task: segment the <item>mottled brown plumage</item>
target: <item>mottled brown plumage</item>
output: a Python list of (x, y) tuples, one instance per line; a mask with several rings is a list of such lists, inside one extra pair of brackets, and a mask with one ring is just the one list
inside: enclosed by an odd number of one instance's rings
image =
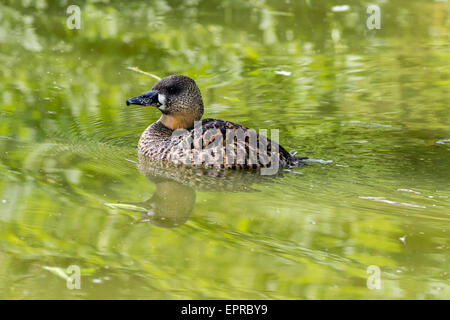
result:
[(149, 105), (156, 106), (162, 113), (161, 118), (146, 129), (139, 140), (138, 149), (140, 153), (156, 161), (165, 161), (177, 164), (191, 165), (217, 168), (240, 169), (253, 169), (303, 165), (302, 158), (296, 157), (274, 142), (250, 129), (232, 122), (214, 119), (204, 119), (200, 121), (203, 114), (203, 103), (200, 91), (193, 80), (185, 76), (174, 75), (162, 79), (148, 92), (140, 96), (128, 100), (127, 104)]

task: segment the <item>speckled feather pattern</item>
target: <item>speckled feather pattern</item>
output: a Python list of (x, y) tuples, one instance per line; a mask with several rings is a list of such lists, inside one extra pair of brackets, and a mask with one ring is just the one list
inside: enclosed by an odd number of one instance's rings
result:
[[(187, 164), (225, 169), (257, 169), (271, 166), (271, 158), (272, 144), (279, 149), (279, 167), (302, 165), (301, 158), (294, 157), (282, 147), (276, 144), (269, 139), (243, 126), (227, 121), (212, 119), (203, 119), (201, 122), (201, 130), (197, 130), (201, 135), (201, 140), (195, 129), (185, 130), (181, 134), (173, 135), (174, 131), (166, 127), (159, 121), (152, 124), (143, 132), (139, 141), (138, 148), (140, 153), (156, 161), (168, 161), (177, 164)], [(240, 129), (245, 135), (254, 134), (256, 137), (256, 143), (249, 143), (249, 138), (242, 140), (230, 138), (230, 134), (237, 133)], [(227, 161), (226, 144), (228, 140), (228, 149), (231, 145), (235, 155), (238, 155), (238, 150), (245, 156), (239, 163), (234, 157), (231, 161)], [(217, 160), (219, 161), (211, 162), (211, 156)], [(261, 145), (264, 149), (259, 157)], [(259, 156), (251, 158), (255, 153)], [(231, 143), (228, 139), (233, 139)], [(221, 157), (217, 154), (221, 152)]]

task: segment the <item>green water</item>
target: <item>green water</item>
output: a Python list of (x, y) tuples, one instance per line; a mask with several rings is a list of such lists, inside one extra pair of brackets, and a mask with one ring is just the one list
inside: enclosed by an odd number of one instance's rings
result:
[[(221, 298), (248, 299), (383, 299), (450, 299), (450, 223), (449, 10), (448, 1), (255, 1), (76, 1), (81, 9), (81, 28), (72, 30), (66, 26), (68, 1), (1, 1), (0, 6), (0, 298), (12, 299), (125, 298), (158, 299)], [(141, 132), (160, 116), (156, 109), (125, 106), (125, 100), (149, 90), (156, 80), (127, 68), (134, 66), (157, 75), (184, 74), (195, 79), (203, 93), (206, 117), (225, 119), (257, 129), (279, 129), (281, 145), (304, 156), (323, 161), (265, 178), (244, 174), (209, 178), (196, 184), (193, 172), (160, 168), (148, 169), (139, 161), (136, 146)], [(81, 289), (68, 290), (64, 270), (72, 264), (81, 267)], [(381, 29), (368, 30), (366, 7), (373, 2), (381, 7)], [(367, 285), (369, 265), (380, 269), (381, 289)]]

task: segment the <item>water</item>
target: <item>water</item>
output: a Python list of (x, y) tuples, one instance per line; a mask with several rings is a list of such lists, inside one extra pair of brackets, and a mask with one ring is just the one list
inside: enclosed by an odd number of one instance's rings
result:
[[(450, 221), (449, 188), (449, 13), (447, 1), (379, 1), (382, 17), (380, 31), (366, 28), (366, 2), (348, 1), (333, 4), (326, 1), (194, 1), (184, 4), (180, 1), (81, 1), (81, 29), (69, 30), (66, 24), (68, 1), (1, 1), (0, 12), (0, 297), (10, 299), (56, 298), (153, 298), (322, 299), (327, 298), (450, 299), (449, 272)], [(263, 178), (249, 174), (200, 176), (194, 171), (150, 167), (138, 159), (136, 144), (141, 132), (160, 116), (155, 109), (125, 106), (125, 100), (149, 90), (156, 80), (131, 70), (131, 66), (161, 76), (183, 73), (195, 79), (202, 91), (206, 107), (205, 116), (233, 121), (257, 129), (279, 129), (281, 145), (317, 160), (309, 166), (287, 170), (274, 177)], [(68, 290), (65, 269), (73, 264), (81, 268), (81, 290)], [(371, 287), (373, 270), (380, 270), (381, 288)]]

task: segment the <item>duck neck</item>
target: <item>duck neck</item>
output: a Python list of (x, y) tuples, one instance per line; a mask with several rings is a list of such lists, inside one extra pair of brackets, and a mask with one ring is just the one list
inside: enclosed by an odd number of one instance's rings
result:
[(162, 115), (158, 121), (152, 124), (145, 130), (141, 136), (139, 143), (151, 142), (152, 143), (165, 143), (164, 141), (170, 140), (172, 135), (175, 130), (180, 129), (184, 129), (191, 130), (194, 126), (194, 120), (187, 120), (183, 117), (177, 117), (166, 115)]
[(149, 126), (142, 134), (141, 137), (140, 141), (151, 141), (155, 142), (165, 140), (170, 138), (173, 132), (174, 131), (170, 129), (164, 125), (161, 121), (157, 121)]
[(163, 125), (172, 130), (183, 129), (192, 129), (194, 126), (194, 122), (200, 119), (194, 115), (187, 115), (183, 114), (169, 115), (163, 114), (160, 118), (159, 120)]

